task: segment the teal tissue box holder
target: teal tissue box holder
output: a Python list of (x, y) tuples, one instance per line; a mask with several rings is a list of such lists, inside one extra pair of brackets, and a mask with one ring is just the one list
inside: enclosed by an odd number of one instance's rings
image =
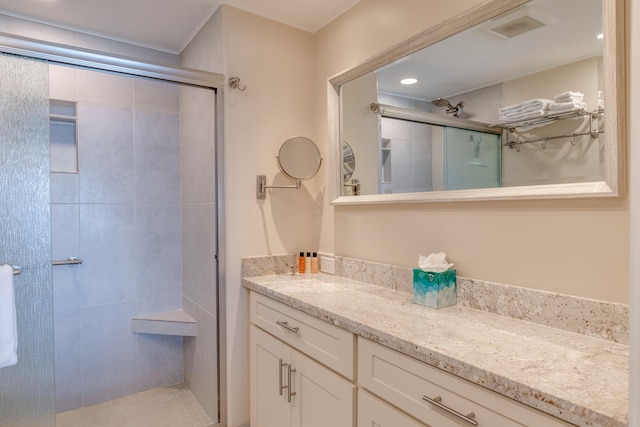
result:
[(419, 269), (413, 269), (413, 302), (422, 305), (437, 309), (457, 304), (456, 281), (456, 270), (448, 270), (440, 273), (434, 272), (426, 272)]

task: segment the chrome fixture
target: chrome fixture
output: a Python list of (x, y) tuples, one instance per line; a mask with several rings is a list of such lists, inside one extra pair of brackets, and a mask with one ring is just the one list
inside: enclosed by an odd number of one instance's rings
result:
[(52, 261), (52, 265), (54, 266), (65, 265), (74, 265), (81, 264), (83, 263), (82, 259), (80, 259), (76, 257), (70, 257), (65, 260), (60, 260)]
[(245, 91), (246, 89), (246, 85), (240, 85), (240, 78), (238, 77), (230, 77), (228, 81), (229, 85), (232, 89), (237, 89), (240, 91)]
[(431, 101), (432, 104), (438, 107), (443, 107), (447, 108), (446, 113), (451, 114), (458, 119), (460, 113), (461, 113), (464, 106), (464, 102), (462, 101), (458, 102), (454, 107), (447, 99), (441, 98), (437, 98)]
[[(60, 260), (52, 261), (52, 266), (67, 265), (76, 265), (81, 264), (83, 263), (82, 259), (80, 259), (76, 257), (70, 257), (65, 260)], [(11, 265), (13, 271), (13, 275), (20, 275), (22, 272), (22, 267), (17, 265)]]

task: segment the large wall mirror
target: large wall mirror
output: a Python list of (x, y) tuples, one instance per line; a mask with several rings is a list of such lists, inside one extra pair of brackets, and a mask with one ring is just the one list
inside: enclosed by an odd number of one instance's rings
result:
[(330, 80), (329, 90), (332, 156), (331, 198), (334, 204), (621, 196), (625, 190), (625, 126), (624, 2), (613, 0), (492, 0), (446, 21)]

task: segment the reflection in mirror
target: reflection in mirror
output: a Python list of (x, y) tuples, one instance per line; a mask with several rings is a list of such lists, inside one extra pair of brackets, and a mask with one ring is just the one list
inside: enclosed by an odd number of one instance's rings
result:
[[(617, 195), (622, 193), (623, 185), (618, 186), (620, 159), (617, 138), (621, 120), (608, 110), (616, 111), (621, 94), (616, 65), (618, 35), (610, 15), (608, 31), (604, 24), (603, 10), (616, 17), (615, 0), (533, 0), (529, 2), (514, 1), (510, 7), (486, 12), (491, 17), (479, 19), (481, 6), (475, 11), (476, 21), (468, 17), (455, 17), (457, 21), (471, 23), (456, 34), (426, 34), (427, 47), (403, 57), (388, 56), (385, 65), (373, 67), (359, 66), (365, 71), (341, 80), (340, 76), (332, 81), (339, 92), (340, 142), (349, 141), (353, 155), (358, 156), (360, 195), (372, 195), (437, 192), (475, 189), (469, 192), (433, 196), (444, 200), (511, 197), (524, 198), (574, 195)], [(344, 172), (341, 176), (340, 196), (353, 195)], [(476, 189), (494, 189), (491, 193), (479, 193)], [(504, 192), (505, 187), (515, 187), (514, 191)], [(430, 195), (421, 195), (420, 199), (428, 200)], [(554, 185), (565, 185), (560, 191)], [(385, 199), (369, 198), (373, 202)]]
[(360, 189), (359, 178), (353, 177), (356, 165), (355, 156), (352, 147), (345, 141), (342, 142), (342, 179), (345, 195), (360, 195)]
[(349, 144), (344, 140), (342, 144), (343, 174), (343, 178), (345, 182), (349, 180), (352, 176), (354, 172), (356, 164), (354, 155), (353, 150)]
[(321, 158), (319, 149), (313, 141), (305, 137), (293, 137), (286, 140), (281, 146), (277, 158), (279, 169), (285, 176), (293, 180), (300, 181), (309, 179), (316, 175), (321, 165)]

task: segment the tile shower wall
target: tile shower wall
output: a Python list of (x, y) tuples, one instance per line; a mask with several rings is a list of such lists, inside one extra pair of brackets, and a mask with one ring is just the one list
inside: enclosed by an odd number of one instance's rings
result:
[(50, 98), (77, 102), (79, 173), (52, 173), (52, 244), (53, 260), (76, 256), (84, 260), (80, 266), (59, 266), (53, 268), (56, 375), (56, 411), (65, 411), (136, 392), (183, 382), (183, 337), (136, 334), (131, 333), (130, 318), (134, 315), (182, 308), (182, 219), (180, 193), (180, 157), (179, 88), (173, 85), (51, 65), (50, 70)]
[[(217, 302), (217, 270), (216, 199), (215, 102), (215, 92), (182, 87), (180, 91), (181, 135), (181, 172), (183, 256), (183, 309), (197, 321), (198, 337), (184, 337), (184, 379), (194, 395), (212, 420), (218, 420), (218, 367), (216, 306)], [(181, 56), (183, 66), (219, 72), (215, 67), (217, 42), (220, 29), (220, 14), (216, 13), (208, 22), (185, 49)]]

